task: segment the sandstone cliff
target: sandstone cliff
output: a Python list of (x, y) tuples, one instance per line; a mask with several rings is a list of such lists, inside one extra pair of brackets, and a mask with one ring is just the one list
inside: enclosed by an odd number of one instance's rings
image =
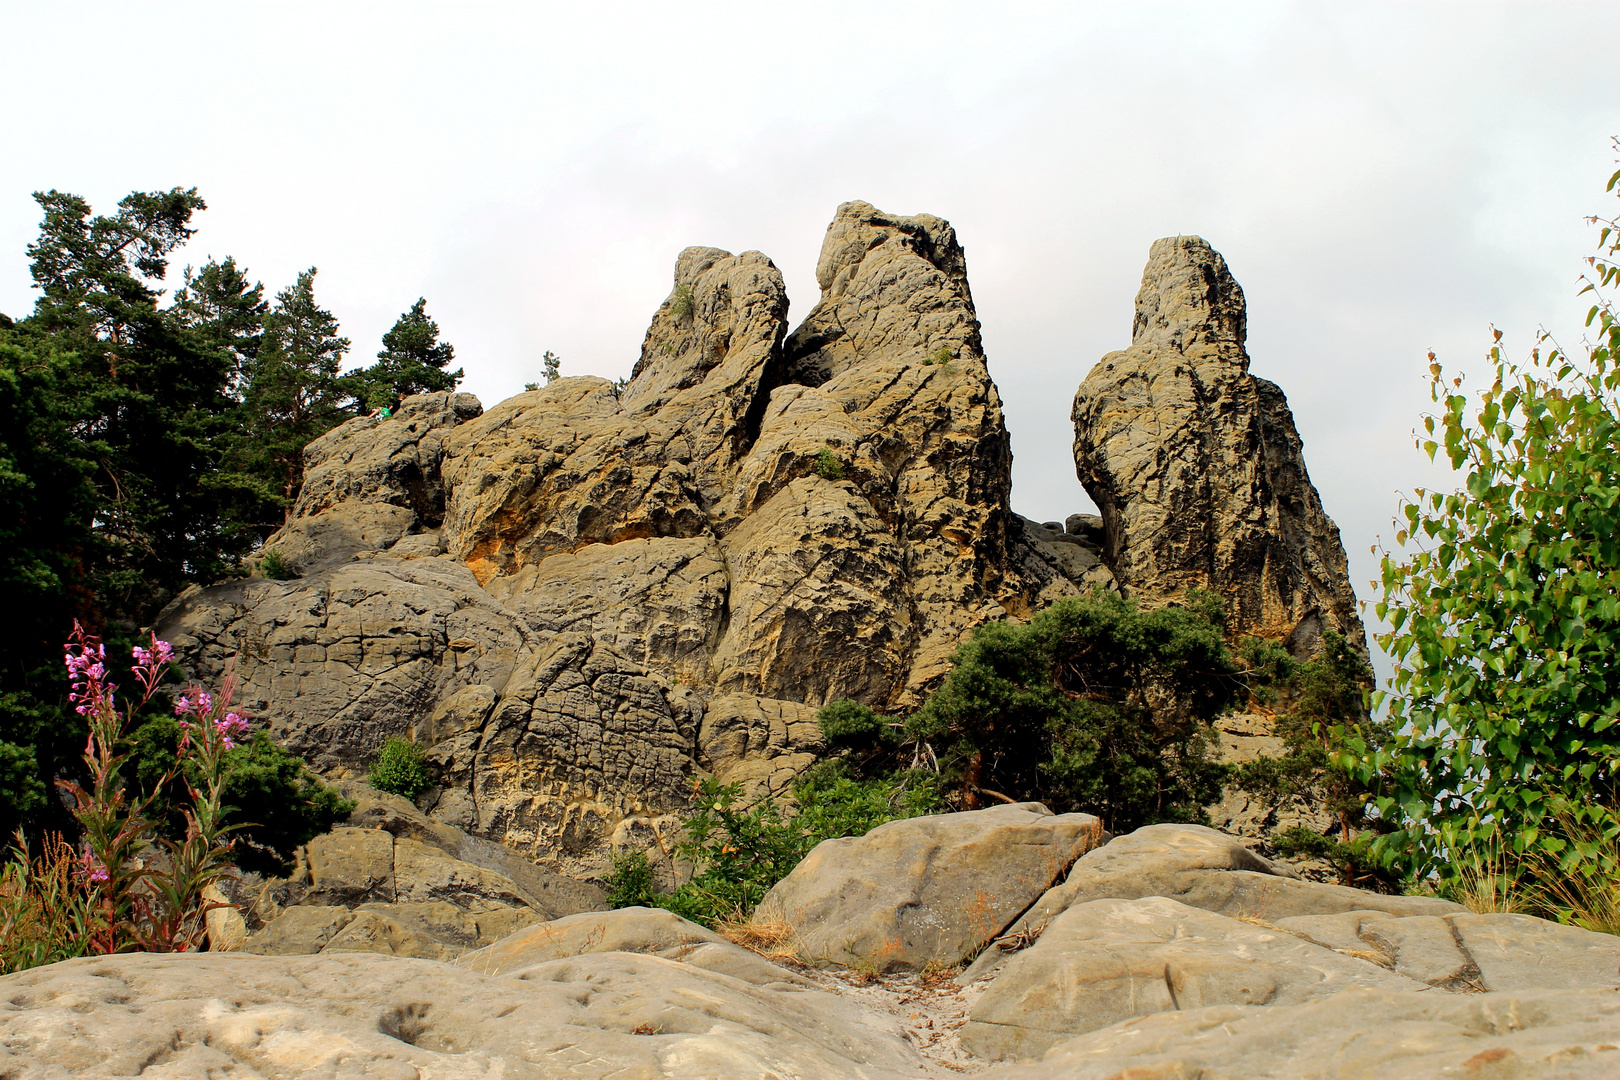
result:
[(1318, 624), (1355, 627), (1337, 538), (1309, 484), (1281, 393), (1247, 375), (1241, 293), (1202, 241), (1160, 242), (1139, 302), (1137, 343), (1101, 364), (1080, 390), (1081, 459), (1105, 517), (1036, 524), (1010, 513), (1010, 446), (954, 229), (933, 216), (897, 217), (856, 201), (838, 208), (818, 261), (819, 302), (790, 334), (782, 275), (762, 253), (684, 250), (625, 388), (591, 377), (564, 378), (485, 410), (468, 394), (411, 397), (392, 419), (356, 418), (307, 447), (305, 486), (287, 526), (268, 543), (299, 576), (230, 582), (181, 596), (156, 627), (205, 681), (233, 666), (245, 708), (329, 777), (356, 777), (388, 735), (407, 734), (427, 748), (441, 783), (420, 804), (437, 823), (504, 844), (567, 874), (599, 875), (611, 844), (664, 852), (699, 772), (779, 794), (823, 749), (815, 709), (842, 697), (897, 711), (919, 704), (972, 628), (1119, 581), (1151, 600), (1203, 583), (1229, 594), (1244, 628), (1307, 640)]
[(1305, 470), (1302, 447), (1283, 393), (1276, 385), (1248, 374), (1245, 296), (1220, 255), (1198, 236), (1180, 236), (1154, 242), (1136, 301), (1132, 345), (1105, 357), (1087, 376), (1074, 399), (1075, 459), (1080, 480), (1103, 514), (1104, 560), (1127, 592), (1151, 603), (1173, 600), (1192, 587), (1210, 588), (1228, 598), (1234, 632), (1284, 640), (1297, 654), (1313, 653), (1322, 631), (1331, 627), (1365, 649), (1365, 637), (1347, 575), (1347, 562), (1339, 536)]
[(677, 259), (671, 293), (655, 314), (627, 388), (589, 377), (563, 379), (485, 410), (467, 394), (410, 398), (393, 419), (354, 419), (307, 448), (305, 488), (286, 527), (268, 542), (301, 576), (286, 583), (253, 578), (184, 595), (159, 622), (199, 677), (212, 680), (234, 663), (244, 706), (329, 776), (354, 776), (388, 735), (406, 733), (428, 748), (442, 785), (423, 799), (435, 820), (586, 876), (603, 869), (605, 841), (660, 848), (700, 769), (779, 793), (822, 749), (815, 708), (851, 696), (889, 710), (914, 705), (944, 672), (956, 644), (976, 625), (1029, 611), (1109, 578), (1089, 540), (1033, 525), (1009, 513), (1010, 453), (998, 395), (985, 363), (961, 248), (949, 224), (932, 216), (895, 217), (858, 201), (838, 208), (817, 267), (822, 298), (790, 337), (782, 275), (764, 254), (690, 247)]

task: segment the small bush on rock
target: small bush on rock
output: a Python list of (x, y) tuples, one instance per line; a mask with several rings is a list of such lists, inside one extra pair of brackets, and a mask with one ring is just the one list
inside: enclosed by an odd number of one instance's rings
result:
[(280, 580), (289, 580), (295, 576), (292, 570), (285, 561), (277, 548), (269, 548), (265, 552), (259, 566), (260, 574), (267, 579)]
[(377, 759), (370, 767), (369, 780), (372, 786), (382, 791), (398, 795), (412, 801), (432, 783), (424, 752), (411, 740), (402, 736), (390, 736), (385, 741)]
[(844, 465), (831, 448), (824, 446), (818, 453), (813, 466), (814, 473), (821, 478), (830, 481), (838, 481), (844, 479), (846, 474)]
[(1399, 877), (1376, 863), (1369, 851), (1377, 834), (1389, 831), (1390, 823), (1370, 813), (1377, 788), (1332, 766), (1333, 756), (1353, 747), (1383, 747), (1392, 735), (1389, 724), (1372, 719), (1365, 701), (1374, 681), (1368, 662), (1339, 634), (1327, 631), (1318, 655), (1305, 663), (1296, 662), (1277, 644), (1251, 639), (1243, 648), (1257, 696), (1283, 706), (1274, 726), (1285, 747), (1281, 755), (1261, 756), (1236, 768), (1236, 786), (1277, 803), (1298, 795), (1320, 805), (1337, 820), (1337, 835), (1329, 836), (1299, 826), (1274, 834), (1271, 842), (1281, 853), (1326, 859), (1339, 870), (1344, 884), (1394, 889)]

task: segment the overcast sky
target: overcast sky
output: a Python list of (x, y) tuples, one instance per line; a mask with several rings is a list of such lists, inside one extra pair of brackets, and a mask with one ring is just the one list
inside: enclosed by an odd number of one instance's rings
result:
[(1043, 521), (1090, 507), (1074, 476), (1068, 408), (1076, 386), (1101, 355), (1128, 344), (1134, 292), (1152, 239), (1197, 232), (1223, 253), (1248, 296), (1252, 371), (1282, 385), (1295, 411), (1312, 477), (1344, 535), (1358, 594), (1371, 599), (1375, 536), (1389, 537), (1398, 493), (1437, 479), (1409, 440), (1426, 400), (1425, 354), (1479, 373), (1493, 322), (1520, 355), (1543, 324), (1572, 345), (1582, 330), (1576, 280), (1595, 238), (1582, 216), (1616, 209), (1604, 192), (1620, 127), (1620, 82), (1612, 62), (1620, 5), (828, 3), (484, 4), (74, 4), (0, 3), (0, 311), (23, 316), (33, 305), (24, 249), (38, 229), (34, 190), (71, 190), (106, 212), (128, 191), (196, 185), (210, 205), (182, 262), (233, 255), (274, 292), (314, 264), (319, 298), (337, 313), (361, 363), (396, 316), (423, 295), (486, 408), (538, 377), (541, 352), (559, 353), (565, 374), (628, 375), (680, 248), (694, 244), (765, 251), (785, 274), (796, 320), (815, 302), (814, 259), (835, 205), (859, 197), (895, 214), (936, 213), (956, 225), (1014, 444), (1014, 509)]

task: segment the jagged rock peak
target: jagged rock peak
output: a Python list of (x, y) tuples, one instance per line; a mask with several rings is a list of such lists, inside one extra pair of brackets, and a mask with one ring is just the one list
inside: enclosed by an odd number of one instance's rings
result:
[(1134, 345), (1161, 345), (1187, 352), (1199, 346), (1236, 347), (1229, 357), (1247, 369), (1248, 358), (1243, 351), (1246, 338), (1246, 306), (1244, 294), (1221, 255), (1198, 235), (1161, 238), (1153, 243), (1136, 302), (1132, 337)]
[(785, 346), (795, 382), (818, 385), (839, 374), (862, 355), (880, 353), (887, 358), (913, 351), (919, 361), (945, 348), (955, 358), (983, 358), (979, 329), (967, 280), (965, 255), (949, 222), (931, 215), (900, 216), (887, 214), (863, 201), (841, 203), (826, 233), (816, 269), (822, 298)]
[(1363, 648), (1365, 640), (1337, 528), (1327, 516), (1305, 469), (1301, 442), (1281, 388), (1251, 375), (1245, 346), (1246, 312), (1243, 293), (1221, 257), (1202, 237), (1180, 236), (1154, 242), (1136, 303), (1132, 345), (1102, 358), (1082, 383), (1074, 401), (1075, 455), (1078, 477), (1103, 514), (1105, 560), (1123, 589), (1151, 604), (1173, 601), (1195, 586), (1212, 589), (1227, 598), (1233, 631), (1282, 640), (1298, 653), (1313, 652), (1324, 628), (1333, 628)]

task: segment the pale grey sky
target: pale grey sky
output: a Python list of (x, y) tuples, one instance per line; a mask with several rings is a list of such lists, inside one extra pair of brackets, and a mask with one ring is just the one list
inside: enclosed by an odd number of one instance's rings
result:
[(1015, 509), (1043, 520), (1086, 507), (1070, 458), (1069, 399), (1101, 355), (1128, 344), (1133, 296), (1153, 238), (1198, 232), (1223, 252), (1249, 297), (1252, 370), (1282, 385), (1294, 408), (1312, 476), (1343, 533), (1359, 595), (1372, 599), (1373, 537), (1389, 534), (1398, 491), (1440, 480), (1411, 446), (1410, 433), (1426, 404), (1425, 353), (1478, 372), (1494, 321), (1514, 354), (1528, 351), (1538, 324), (1578, 341), (1583, 312), (1575, 282), (1595, 238), (1581, 217), (1614, 206), (1604, 191), (1620, 129), (1620, 84), (1609, 52), (1620, 28), (1620, 4), (962, 4), (942, 3), (370, 4), (1, 3), (0, 311), (21, 316), (33, 306), (24, 250), (39, 224), (34, 189), (75, 191), (106, 211), (127, 191), (196, 185), (210, 204), (186, 258), (233, 255), (274, 291), (315, 264), (319, 291), (366, 363), (392, 320), (421, 294), (487, 407), (537, 378), (543, 350), (560, 353), (565, 374), (627, 375), (680, 248), (694, 243), (765, 251), (785, 273), (796, 319), (815, 302), (815, 254), (836, 203), (860, 197), (894, 213), (934, 212), (957, 226), (1014, 444)]

